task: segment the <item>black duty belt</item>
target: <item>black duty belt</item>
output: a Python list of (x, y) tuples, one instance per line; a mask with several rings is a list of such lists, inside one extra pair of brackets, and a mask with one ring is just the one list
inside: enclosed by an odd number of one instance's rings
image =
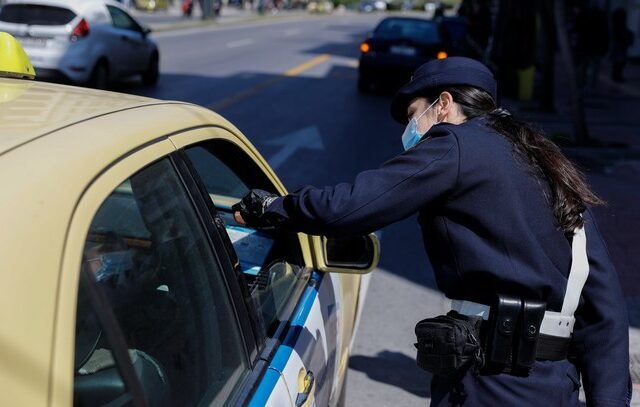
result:
[(537, 301), (501, 295), (497, 295), (494, 303), (490, 306), (469, 301), (453, 300), (452, 305), (452, 310), (464, 315), (479, 317), (483, 319), (480, 329), (480, 342), (484, 351), (485, 365), (482, 372), (499, 373), (505, 372), (517, 375), (526, 375), (533, 366), (536, 360), (549, 360), (554, 361), (566, 359), (571, 341), (571, 333), (575, 319), (558, 313), (546, 311), (546, 303)]

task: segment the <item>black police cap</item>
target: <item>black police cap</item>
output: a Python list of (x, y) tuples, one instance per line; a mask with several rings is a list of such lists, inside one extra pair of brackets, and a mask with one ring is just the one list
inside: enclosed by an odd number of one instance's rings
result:
[(410, 102), (416, 97), (422, 95), (428, 90), (450, 86), (472, 86), (485, 91), (491, 95), (493, 99), (497, 101), (497, 84), (490, 70), (483, 64), (475, 60), (464, 57), (450, 57), (445, 59), (429, 61), (418, 68), (415, 72), (409, 83), (405, 84), (396, 94), (392, 100), (391, 107), (391, 116), (398, 122), (404, 124), (408, 123), (407, 114), (407, 109)]

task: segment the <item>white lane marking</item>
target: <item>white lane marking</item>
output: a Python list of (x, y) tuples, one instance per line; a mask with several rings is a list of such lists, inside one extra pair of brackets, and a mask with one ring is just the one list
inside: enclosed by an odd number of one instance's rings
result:
[(343, 58), (340, 60), (344, 62), (346, 66), (353, 68), (358, 68), (359, 66), (359, 59), (355, 58)]
[(227, 43), (226, 46), (228, 48), (235, 48), (250, 45), (254, 43), (254, 39), (241, 39), (243, 40), (232, 41)]
[(288, 29), (284, 31), (284, 36), (287, 37), (288, 37), (300, 34), (301, 32), (301, 30), (299, 29)]

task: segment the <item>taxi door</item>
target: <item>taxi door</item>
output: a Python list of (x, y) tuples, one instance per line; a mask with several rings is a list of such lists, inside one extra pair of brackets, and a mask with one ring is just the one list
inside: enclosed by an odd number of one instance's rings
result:
[[(357, 321), (362, 275), (369, 272), (377, 265), (379, 257), (379, 243), (374, 234), (367, 236), (361, 236), (333, 239), (309, 236), (309, 249), (313, 258), (314, 270), (308, 286), (291, 321), (287, 336), (276, 352), (270, 367), (280, 373), (291, 395), (295, 395), (293, 400), (296, 407), (315, 405), (319, 406), (336, 405), (339, 398), (348, 365), (349, 352)], [(278, 406), (277, 401), (265, 397), (270, 387), (266, 385), (257, 392), (251, 406), (271, 405)]]
[[(339, 291), (338, 280), (335, 276), (314, 271), (294, 313), (288, 324), (286, 336), (277, 349), (270, 363), (270, 369), (279, 374), (279, 380), (286, 386), (295, 406), (328, 406), (335, 381), (336, 364), (338, 356), (338, 312), (340, 305), (336, 300), (336, 295)], [(250, 406), (278, 406), (279, 397), (277, 384), (264, 379), (251, 402)]]
[(215, 218), (219, 224), (220, 235), (228, 241), (228, 253), (246, 297), (245, 305), (251, 318), (258, 351), (256, 358), (268, 364), (268, 369), (260, 380), (252, 399), (251, 405), (311, 405), (315, 399), (321, 405), (326, 405), (332, 390), (337, 343), (337, 279), (313, 271), (307, 236), (281, 231), (255, 230), (236, 223), (230, 206), (237, 202), (253, 187), (284, 194), (284, 188), (251, 148), (232, 133), (222, 128), (210, 128), (174, 136), (169, 138), (183, 154), (192, 174), (199, 180), (203, 192), (212, 204)]
[(170, 137), (176, 147), (183, 152), (192, 172), (213, 205), (223, 235), (229, 239), (229, 256), (236, 261), (240, 284), (247, 294), (248, 313), (253, 316), (254, 335), (257, 339), (258, 358), (269, 365), (250, 402), (254, 406), (272, 405), (323, 406), (330, 404), (336, 396), (338, 385), (337, 374), (344, 375), (348, 353), (346, 351), (352, 335), (358, 296), (359, 276), (338, 274), (320, 271), (354, 271), (350, 264), (335, 263), (333, 268), (325, 261), (315, 258), (327, 251), (326, 239), (315, 242), (306, 235), (276, 230), (256, 230), (237, 224), (233, 218), (231, 205), (237, 202), (251, 189), (257, 188), (285, 195), (285, 189), (257, 152), (240, 137), (223, 128), (213, 128)]

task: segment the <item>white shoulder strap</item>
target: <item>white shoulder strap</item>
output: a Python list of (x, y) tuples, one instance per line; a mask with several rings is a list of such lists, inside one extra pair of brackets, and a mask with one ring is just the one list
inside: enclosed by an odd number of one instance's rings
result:
[[(543, 334), (566, 338), (570, 338), (573, 331), (575, 320), (574, 315), (579, 303), (580, 296), (589, 274), (589, 266), (586, 248), (586, 236), (584, 227), (575, 229), (572, 244), (572, 262), (561, 312), (546, 311), (539, 330)], [(467, 301), (452, 300), (452, 309), (467, 315), (477, 315), (487, 319), (489, 315), (490, 309), (488, 306)]]
[(581, 293), (589, 274), (589, 266), (586, 248), (586, 236), (584, 227), (575, 229), (572, 244), (572, 262), (565, 294), (562, 307), (561, 314), (567, 316), (573, 316), (578, 306)]

